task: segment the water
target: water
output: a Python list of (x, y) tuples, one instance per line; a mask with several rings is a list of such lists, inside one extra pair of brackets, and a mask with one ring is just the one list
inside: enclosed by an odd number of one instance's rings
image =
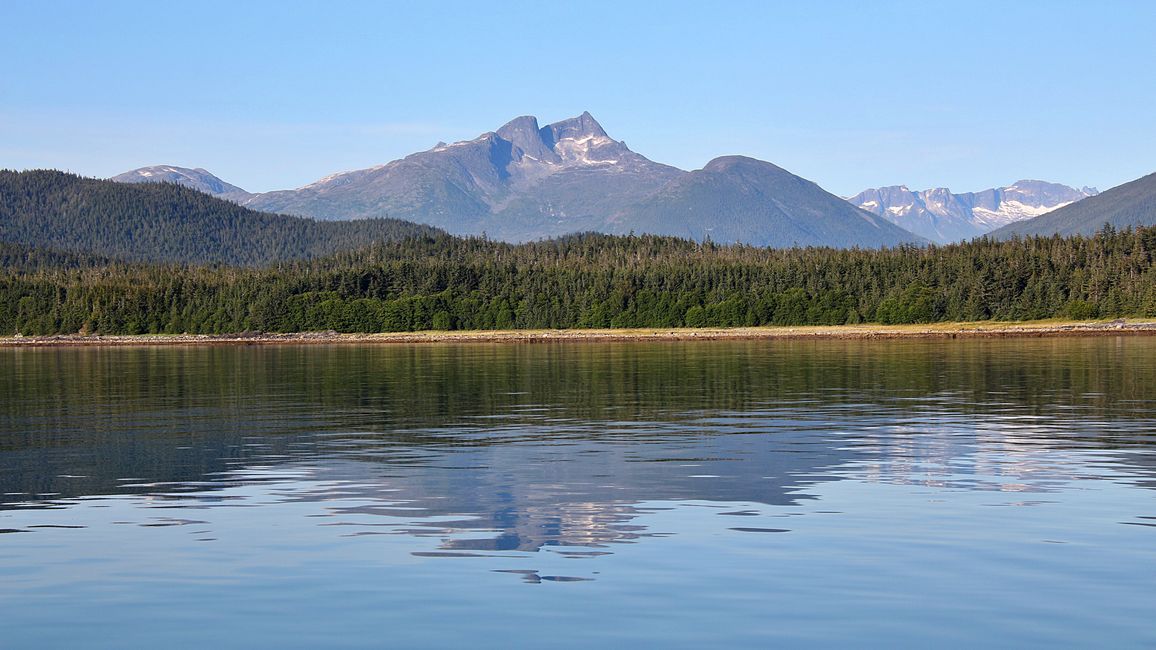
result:
[(1038, 646), (1153, 647), (1156, 633), (1156, 341), (1140, 337), (996, 341), (872, 342), (698, 342), (690, 343), (66, 349), (0, 349), (0, 647), (559, 647), (848, 646)]

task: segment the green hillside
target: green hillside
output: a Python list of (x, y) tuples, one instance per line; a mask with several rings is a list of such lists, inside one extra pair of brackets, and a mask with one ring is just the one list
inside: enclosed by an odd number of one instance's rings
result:
[(256, 265), (320, 256), (377, 243), (436, 233), (435, 229), (389, 218), (324, 223), (302, 218), (257, 212), (176, 184), (123, 184), (46, 170), (18, 172), (0, 170), (0, 242), (61, 251), (78, 251), (128, 260), (206, 264)]

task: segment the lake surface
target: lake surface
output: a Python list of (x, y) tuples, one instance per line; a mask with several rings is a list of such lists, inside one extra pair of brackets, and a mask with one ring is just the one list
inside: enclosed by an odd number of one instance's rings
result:
[(673, 342), (669, 343), (67, 349), (0, 349), (0, 647), (515, 647), (1018, 646), (1153, 647), (1156, 632), (1156, 338), (977, 341)]

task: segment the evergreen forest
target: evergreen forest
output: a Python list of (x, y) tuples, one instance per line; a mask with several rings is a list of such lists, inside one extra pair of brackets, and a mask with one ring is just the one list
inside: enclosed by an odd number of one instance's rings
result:
[(325, 221), (259, 212), (174, 183), (127, 184), (83, 177), (52, 170), (15, 171), (0, 170), (0, 242), (59, 250), (92, 252), (115, 258), (141, 261), (203, 264), (262, 265), (284, 260), (322, 256), (379, 242), (440, 233), (436, 228), (385, 218), (344, 221)]
[(476, 238), (459, 238), (436, 232), (391, 239), (324, 257), (279, 261), (261, 266), (202, 265), (178, 262), (150, 263), (33, 249), (17, 244), (0, 245), (0, 334), (100, 333), (104, 334), (338, 331), (357, 332), (531, 328), (625, 328), (884, 323), (1136, 316), (1156, 316), (1156, 227), (1119, 231), (1108, 227), (1091, 236), (1037, 237), (999, 241), (984, 239), (956, 245), (883, 249), (765, 248), (697, 243), (668, 237), (583, 234), (517, 245)]

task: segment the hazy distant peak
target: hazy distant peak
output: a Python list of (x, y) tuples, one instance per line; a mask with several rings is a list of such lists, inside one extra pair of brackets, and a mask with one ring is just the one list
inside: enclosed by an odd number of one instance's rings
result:
[(1032, 218), (1096, 194), (1094, 188), (1076, 189), (1065, 185), (1032, 179), (1021, 179), (1008, 186), (958, 194), (945, 187), (916, 191), (909, 190), (906, 186), (891, 186), (867, 190), (847, 200), (858, 206), (922, 236), (940, 243), (964, 240), (979, 236), (1010, 223)]
[(234, 185), (225, 182), (203, 168), (188, 168), (170, 165), (156, 165), (139, 168), (120, 174), (109, 179), (116, 182), (129, 183), (143, 183), (168, 182), (177, 183), (200, 191), (218, 196), (234, 196), (249, 195), (246, 191)]
[(1080, 192), (1095, 194), (1056, 209), (1034, 219), (1013, 223), (992, 232), (991, 237), (1001, 239), (1017, 236), (1041, 235), (1045, 236), (1058, 235), (1067, 236), (1076, 234), (1091, 235), (1107, 224), (1119, 229), (1140, 226), (1149, 226), (1156, 223), (1156, 174), (1151, 174), (1100, 193), (1093, 188), (1085, 187)]

